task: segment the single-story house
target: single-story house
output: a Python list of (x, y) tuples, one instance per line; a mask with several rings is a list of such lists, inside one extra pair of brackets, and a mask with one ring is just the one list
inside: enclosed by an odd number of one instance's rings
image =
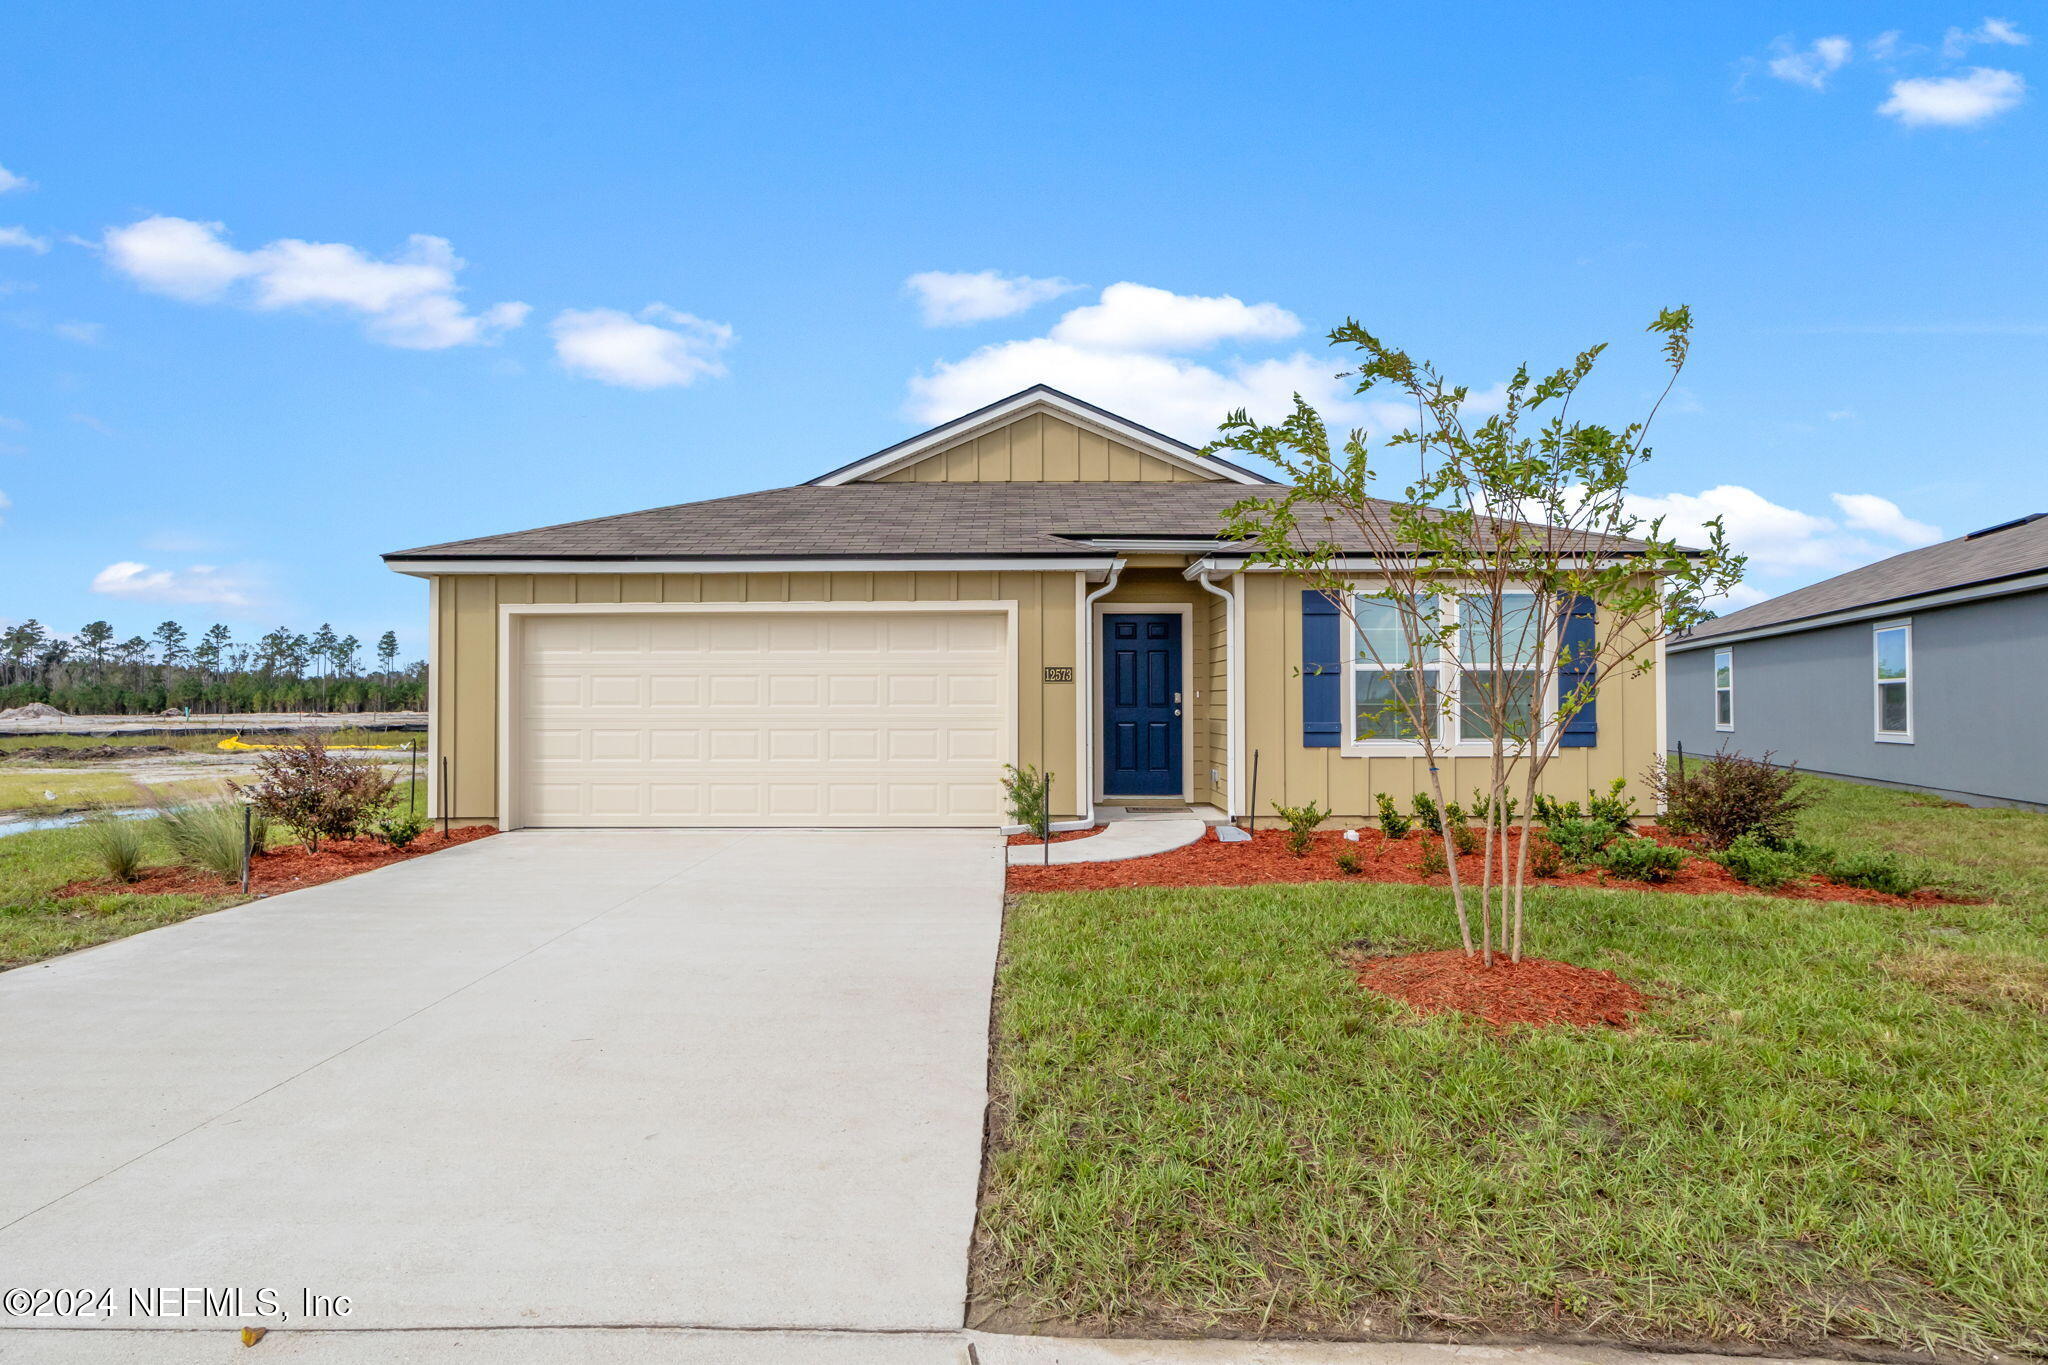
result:
[(2048, 808), (2048, 723), (2043, 722), (2043, 677), (2048, 674), (2048, 514), (2036, 513), (1890, 558), (1708, 621), (1668, 644), (1667, 700), (1672, 740), (1694, 755), (1727, 749), (1832, 776), (1934, 792), (1962, 802)]
[[(1088, 825), (1100, 804), (1209, 806), (1217, 819), (1259, 812), (1312, 800), (1353, 821), (1368, 817), (1381, 790), (1405, 805), (1428, 778), (1414, 743), (1374, 737), (1343, 700), (1371, 685), (1329, 599), (1248, 558), (1220, 535), (1224, 510), (1250, 495), (1272, 493), (1273, 481), (1066, 394), (1039, 385), (794, 486), (387, 554), (389, 567), (430, 583), (430, 810), (503, 826), (998, 826), (1006, 822), (1001, 769), (1011, 762), (1053, 772), (1052, 805), (1061, 827)], [(1662, 746), (1661, 685), (1621, 669), (1571, 731), (1545, 785), (1571, 797), (1644, 772)], [(1460, 793), (1483, 783), (1484, 743), (1465, 743), (1446, 777)]]

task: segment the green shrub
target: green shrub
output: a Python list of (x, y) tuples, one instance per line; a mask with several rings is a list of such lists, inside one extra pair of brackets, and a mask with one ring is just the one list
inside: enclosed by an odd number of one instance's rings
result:
[(1528, 867), (1531, 874), (1539, 878), (1553, 878), (1563, 870), (1563, 859), (1557, 847), (1548, 837), (1533, 836), (1528, 849)]
[(1580, 868), (1594, 862), (1607, 847), (1619, 837), (1618, 830), (1606, 822), (1584, 818), (1561, 819), (1546, 826), (1545, 834), (1565, 863)]
[(1625, 879), (1656, 883), (1669, 880), (1683, 866), (1684, 856), (1680, 849), (1641, 837), (1625, 836), (1616, 838), (1598, 856), (1598, 863), (1612, 874)]
[(1555, 825), (1565, 821), (1584, 818), (1584, 811), (1577, 801), (1561, 802), (1542, 793), (1537, 793), (1533, 800), (1533, 813), (1537, 821), (1547, 826)]
[(1405, 837), (1411, 828), (1413, 823), (1410, 817), (1400, 812), (1388, 794), (1382, 792), (1376, 794), (1379, 825), (1385, 837), (1391, 840), (1397, 840)]
[(1312, 801), (1302, 807), (1287, 807), (1274, 802), (1273, 809), (1288, 826), (1288, 847), (1296, 857), (1304, 856), (1313, 843), (1313, 835), (1318, 827), (1331, 813)]
[(1589, 791), (1586, 809), (1588, 818), (1605, 822), (1618, 829), (1625, 828), (1640, 814), (1633, 797), (1625, 795), (1627, 778), (1617, 777), (1611, 781), (1607, 795), (1598, 798)]
[(1760, 889), (1774, 889), (1792, 881), (1803, 869), (1803, 859), (1795, 853), (1774, 847), (1755, 834), (1743, 834), (1734, 839), (1715, 859), (1740, 881)]
[(1841, 855), (1832, 860), (1827, 874), (1837, 883), (1874, 890), (1898, 896), (1908, 896), (1926, 884), (1926, 879), (1907, 867), (1894, 853), (1876, 853)]
[(1447, 803), (1443, 810), (1449, 823), (1449, 835), (1458, 855), (1470, 855), (1479, 852), (1482, 846), (1482, 833), (1471, 826), (1463, 809), (1456, 803)]
[(1334, 861), (1339, 871), (1347, 875), (1360, 875), (1364, 869), (1363, 861), (1359, 853), (1353, 849), (1345, 848), (1336, 853)]
[(1727, 848), (1743, 836), (1753, 836), (1769, 846), (1781, 848), (1794, 837), (1797, 814), (1816, 799), (1793, 765), (1774, 765), (1770, 751), (1758, 759), (1724, 751), (1684, 766), (1658, 761), (1646, 776), (1664, 810), (1660, 823), (1676, 831), (1697, 834), (1708, 848)]
[(1420, 873), (1425, 876), (1435, 875), (1447, 872), (1448, 865), (1441, 841), (1437, 838), (1424, 834), (1421, 846)]
[[(1470, 817), (1479, 822), (1482, 826), (1490, 822), (1489, 818), (1493, 808), (1491, 797), (1485, 792), (1475, 789), (1470, 810)], [(1504, 814), (1504, 824), (1511, 824), (1515, 821), (1519, 805), (1518, 799), (1512, 796), (1504, 795), (1501, 803)]]
[(243, 804), (234, 800), (158, 804), (159, 822), (179, 862), (231, 882), (240, 880), (243, 862), (246, 817)]
[(126, 884), (136, 881), (141, 872), (144, 853), (144, 837), (138, 821), (126, 818), (106, 808), (96, 808), (89, 813), (81, 826), (82, 838), (88, 853), (113, 880)]
[(1040, 773), (1032, 764), (1021, 767), (1006, 764), (1004, 768), (1004, 782), (1007, 810), (1012, 824), (1023, 826), (1043, 840), (1049, 838), (1050, 813), (1047, 796), (1053, 773)]
[(1417, 823), (1426, 829), (1434, 831), (1441, 828), (1439, 807), (1428, 793), (1418, 792), (1413, 796), (1413, 807)]
[(430, 822), (424, 815), (405, 808), (397, 808), (386, 812), (372, 827), (372, 832), (380, 839), (394, 849), (404, 849), (429, 827)]

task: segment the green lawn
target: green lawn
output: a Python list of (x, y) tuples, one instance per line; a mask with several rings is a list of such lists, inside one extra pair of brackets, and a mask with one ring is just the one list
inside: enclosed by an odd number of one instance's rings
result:
[[(0, 771), (0, 812), (37, 815), (65, 813), (98, 805), (133, 806), (145, 803), (135, 780), (118, 773), (27, 771), (23, 772)], [(153, 780), (148, 787), (166, 799), (197, 799), (220, 794), (225, 790), (222, 776), (197, 776), (170, 780)]]
[(1845, 847), (1897, 847), (1996, 897), (1992, 904), (1897, 908), (1765, 898), (1543, 888), (1532, 893), (1532, 953), (1614, 970), (1660, 999), (1634, 1031), (1507, 1031), (1411, 1015), (1354, 987), (1332, 955), (1350, 941), (1423, 949), (1456, 943), (1441, 890), (1347, 884), (1030, 895), (1011, 909), (1000, 976), (994, 1118), (973, 1278), (977, 1310), (998, 1322), (1061, 1321), (1099, 1330), (1270, 1332), (1392, 1337), (1527, 1334), (1821, 1349), (1830, 1339), (1959, 1355), (2048, 1348), (2048, 817), (1951, 808), (1904, 794), (1828, 782), (1808, 829)]
[[(20, 750), (50, 747), (81, 749), (109, 746), (119, 748), (158, 746), (196, 752), (215, 752), (226, 734), (218, 734), (0, 735), (0, 760)], [(402, 745), (417, 740), (424, 746), (425, 731), (386, 731), (349, 727), (322, 734), (329, 747)], [(278, 731), (245, 736), (248, 743), (286, 742), (296, 737)], [(234, 717), (225, 717), (217, 722), (223, 731), (233, 730)], [(13, 760), (24, 767), (63, 760)], [(194, 717), (213, 723), (216, 717)]]

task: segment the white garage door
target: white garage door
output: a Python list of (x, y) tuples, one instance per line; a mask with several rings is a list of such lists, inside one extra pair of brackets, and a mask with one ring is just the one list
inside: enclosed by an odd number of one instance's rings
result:
[(977, 826), (1001, 824), (999, 776), (1008, 751), (1006, 617), (991, 613), (847, 611), (807, 612), (671, 612), (520, 616), (514, 658), (511, 793), (518, 823), (537, 826)]

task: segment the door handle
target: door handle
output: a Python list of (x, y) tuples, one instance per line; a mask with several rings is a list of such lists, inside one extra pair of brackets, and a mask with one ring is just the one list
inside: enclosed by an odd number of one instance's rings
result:
[(1173, 711), (1173, 715), (1177, 718), (1182, 715), (1181, 709), (1177, 707)]

